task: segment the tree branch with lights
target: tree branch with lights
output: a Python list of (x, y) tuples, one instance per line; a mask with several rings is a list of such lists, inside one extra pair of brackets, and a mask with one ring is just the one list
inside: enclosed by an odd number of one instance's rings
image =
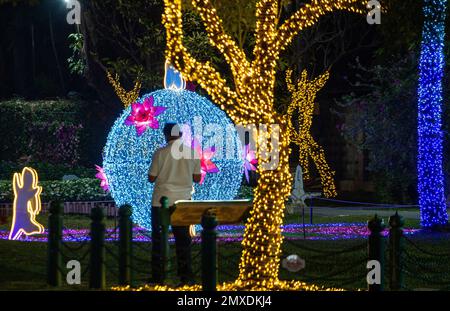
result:
[[(187, 50), (183, 43), (182, 19), (181, 8), (181, 1), (165, 1), (166, 6), (165, 13), (163, 17), (163, 23), (166, 25), (174, 25), (170, 28), (174, 31), (167, 31), (167, 45), (166, 56), (180, 71), (186, 77), (190, 80), (199, 83), (201, 87), (207, 90), (213, 101), (220, 106), (223, 110), (227, 111), (231, 119), (235, 121), (243, 117), (245, 110), (235, 105), (238, 97), (237, 93), (230, 88), (217, 70), (208, 62), (201, 62), (195, 59)], [(222, 48), (232, 46), (232, 44), (218, 45)], [(209, 35), (211, 41), (216, 40), (214, 35)], [(221, 30), (214, 30), (217, 35)], [(239, 50), (235, 45), (233, 51)], [(225, 38), (225, 35), (220, 36), (221, 39)], [(206, 24), (205, 17), (202, 18)], [(228, 57), (232, 57), (230, 53)], [(220, 18), (215, 21), (220, 21)]]
[(235, 41), (227, 34), (225, 32), (223, 28), (223, 24), (217, 13), (216, 9), (214, 8), (209, 0), (193, 0), (192, 2), (195, 9), (199, 14), (206, 28), (211, 45), (217, 48), (222, 54), (227, 62), (230, 66), (234, 80), (239, 80), (246, 75), (245, 68), (249, 68), (249, 63), (243, 50), (239, 48)]
[(355, 0), (343, 0), (339, 1), (331, 0), (313, 0), (310, 4), (306, 4), (296, 12), (279, 27), (278, 34), (278, 38), (276, 46), (277, 51), (282, 51), (286, 46), (290, 44), (294, 37), (302, 30), (307, 27), (309, 27), (316, 23), (321, 17), (328, 13), (338, 10), (344, 10), (356, 13), (362, 14), (367, 1)]

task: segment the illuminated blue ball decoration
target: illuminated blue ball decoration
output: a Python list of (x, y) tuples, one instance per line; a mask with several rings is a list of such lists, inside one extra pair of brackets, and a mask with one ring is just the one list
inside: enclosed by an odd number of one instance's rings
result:
[(419, 202), (421, 213), (421, 225), (425, 228), (429, 228), (447, 224), (448, 220), (444, 191), (443, 160), (442, 156), (443, 146), (443, 139), (441, 115), (442, 111), (442, 82), (444, 67), (444, 56), (443, 52), (444, 44), (446, 10), (447, 0), (424, 0), (424, 13), (425, 21), (423, 30), (422, 47), (419, 68), (420, 72), (418, 94), (418, 186)]
[[(231, 121), (224, 112), (207, 99), (191, 91), (181, 90), (163, 89), (145, 95), (137, 101), (141, 103), (148, 97), (153, 96), (155, 106), (167, 107), (165, 111), (156, 117), (159, 123), (159, 128), (155, 129), (149, 128), (139, 137), (134, 126), (126, 125), (125, 121), (131, 112), (131, 106), (125, 109), (121, 116), (117, 119), (108, 136), (104, 153), (103, 168), (107, 177), (111, 194), (117, 205), (130, 204), (133, 208), (132, 218), (135, 223), (147, 229), (151, 230), (151, 202), (154, 185), (148, 182), (148, 171), (155, 150), (164, 145), (165, 141), (162, 129), (167, 121), (190, 125), (194, 135), (198, 135), (195, 128), (203, 127), (203, 149), (214, 145), (218, 156), (222, 150), (221, 157), (213, 157), (212, 160), (219, 169), (219, 173), (207, 173), (203, 185), (195, 184), (194, 200), (231, 200), (235, 198), (241, 185), (243, 170), (243, 160), (241, 153), (239, 136)], [(222, 142), (213, 139), (214, 135), (212, 128), (222, 132)]]

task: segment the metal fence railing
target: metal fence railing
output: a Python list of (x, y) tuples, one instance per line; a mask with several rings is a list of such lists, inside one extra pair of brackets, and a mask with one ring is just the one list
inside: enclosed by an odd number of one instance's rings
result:
[[(367, 289), (374, 291), (387, 289), (394, 290), (404, 290), (422, 288), (445, 290), (450, 289), (450, 252), (444, 248), (440, 251), (430, 250), (418, 240), (403, 235), (403, 221), (397, 213), (389, 218), (389, 236), (382, 234), (384, 227), (381, 219), (375, 216), (368, 224), (370, 235), (366, 238), (349, 241), (320, 241), (323, 245), (317, 245), (315, 240), (297, 240), (285, 238), (282, 245), (280, 263), (294, 253), (306, 261), (305, 268), (296, 272), (281, 268), (281, 279), (298, 280), (328, 287), (337, 287), (347, 289)], [(62, 219), (63, 211), (62, 204), (54, 202), (49, 208), (48, 237), (47, 282), (50, 286), (61, 286), (63, 277), (68, 272), (62, 262), (76, 260), (81, 264), (82, 270), (81, 275), (83, 279), (88, 276), (90, 288), (99, 289), (114, 285), (137, 286), (148, 283), (152, 274), (152, 238), (150, 232), (133, 226), (131, 219), (131, 206), (122, 206), (119, 210), (118, 223), (107, 229), (105, 225), (103, 208), (99, 206), (93, 207), (90, 218), (91, 224), (89, 238), (77, 235), (63, 225)], [(197, 283), (201, 283), (205, 290), (214, 290), (218, 283), (231, 282), (237, 279), (242, 249), (241, 242), (217, 243), (216, 221), (214, 215), (203, 215), (201, 238), (195, 237), (192, 249), (192, 267)], [(177, 279), (177, 267), (175, 246), (172, 237), (167, 236), (164, 255), (163, 280), (167, 285), (176, 286), (173, 280)], [(379, 262), (381, 271), (381, 284), (367, 285), (368, 261), (375, 260)]]

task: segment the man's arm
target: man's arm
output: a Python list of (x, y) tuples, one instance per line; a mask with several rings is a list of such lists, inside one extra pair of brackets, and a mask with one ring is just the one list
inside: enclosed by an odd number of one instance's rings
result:
[(194, 163), (193, 180), (194, 183), (199, 183), (201, 180), (201, 166), (200, 159), (194, 159), (195, 163)]
[(201, 180), (201, 174), (193, 174), (193, 182), (195, 183), (199, 183)]
[(158, 154), (160, 153), (156, 152), (155, 152), (153, 156), (152, 161), (148, 174), (148, 180), (150, 183), (154, 183), (156, 181), (159, 171)]

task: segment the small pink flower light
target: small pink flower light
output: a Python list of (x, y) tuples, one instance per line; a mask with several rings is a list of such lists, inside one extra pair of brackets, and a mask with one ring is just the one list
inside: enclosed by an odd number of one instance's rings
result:
[(109, 186), (106, 175), (102, 167), (95, 165), (96, 168), (98, 173), (94, 176), (101, 181), (100, 186), (105, 192), (109, 191)]
[(220, 171), (219, 170), (215, 163), (213, 163), (211, 159), (213, 158), (216, 151), (214, 146), (211, 147), (204, 150), (202, 150), (200, 143), (194, 138), (192, 142), (192, 149), (194, 149), (200, 159), (201, 165), (201, 179), (199, 184), (203, 184), (205, 178), (207, 173), (217, 173)]
[(125, 125), (133, 125), (136, 127), (137, 135), (140, 136), (145, 132), (148, 127), (155, 129), (159, 129), (159, 123), (156, 117), (164, 112), (168, 108), (159, 106), (154, 106), (154, 100), (153, 96), (151, 96), (146, 98), (142, 104), (137, 102), (132, 104), (132, 109), (130, 114), (125, 121)]
[(248, 144), (244, 146), (243, 154), (244, 156), (244, 171), (247, 182), (249, 182), (249, 171), (256, 171), (256, 166), (258, 162), (255, 151), (251, 150), (249, 144)]

